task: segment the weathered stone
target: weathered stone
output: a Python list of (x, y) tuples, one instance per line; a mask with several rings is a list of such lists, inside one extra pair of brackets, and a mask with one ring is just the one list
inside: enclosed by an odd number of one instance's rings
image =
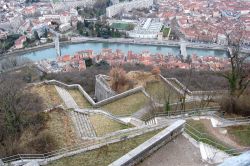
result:
[(111, 89), (106, 80), (107, 79), (110, 77), (103, 75), (98, 75), (96, 76), (95, 91), (95, 97), (96, 97), (98, 101), (102, 101), (103, 100), (111, 97), (117, 94), (116, 93), (116, 92)]

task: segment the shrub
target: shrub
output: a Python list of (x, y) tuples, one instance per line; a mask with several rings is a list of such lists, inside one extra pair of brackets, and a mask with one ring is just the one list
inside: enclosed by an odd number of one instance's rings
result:
[(152, 74), (154, 75), (158, 75), (162, 72), (161, 71), (159, 67), (154, 67), (151, 71)]
[(109, 74), (111, 78), (111, 86), (114, 91), (118, 91), (119, 92), (121, 87), (125, 85), (128, 81), (128, 78), (126, 76), (126, 71), (124, 69), (117, 67), (113, 67), (115, 68), (112, 68)]
[(245, 116), (250, 116), (250, 104), (249, 99), (250, 95), (244, 95), (239, 98), (228, 96), (222, 97), (224, 98), (220, 100), (221, 111), (222, 111), (229, 114), (235, 114)]
[(33, 150), (35, 150), (35, 152), (44, 153), (55, 150), (57, 144), (56, 143), (55, 139), (51, 135), (47, 133), (45, 133), (41, 134), (43, 133), (39, 134), (39, 136), (35, 137), (32, 141), (28, 143), (28, 146), (32, 147)]

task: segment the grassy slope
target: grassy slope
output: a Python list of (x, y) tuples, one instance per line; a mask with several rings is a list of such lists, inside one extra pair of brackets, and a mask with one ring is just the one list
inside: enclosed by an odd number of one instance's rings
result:
[(60, 160), (58, 160), (48, 165), (53, 166), (105, 166), (109, 164), (122, 156), (139, 145), (147, 140), (159, 132), (160, 131), (153, 131), (131, 139), (124, 141), (112, 144), (102, 147), (102, 148), (90, 151), (83, 154), (76, 155), (71, 157), (67, 157)]
[(78, 138), (77, 140), (77, 135), (76, 135), (73, 123), (70, 117), (66, 115), (68, 114), (67, 113), (60, 110), (61, 111), (53, 111), (49, 113), (50, 119), (47, 124), (47, 129), (46, 129), (51, 135), (55, 137), (59, 144), (59, 147), (71, 146), (79, 142)]
[[(33, 134), (32, 131), (28, 130), (23, 133), (21, 138), (20, 139), (20, 144), (24, 147), (26, 147), (29, 143), (30, 142), (37, 138), (41, 137), (44, 135), (48, 134), (54, 138), (55, 142), (54, 147), (50, 147), (51, 150), (55, 150), (63, 147), (70, 146), (74, 145), (80, 141), (77, 137), (76, 133), (75, 132), (73, 124), (70, 117), (67, 116), (67, 113), (61, 110), (52, 110), (54, 111), (47, 112), (48, 120), (46, 123), (46, 125), (42, 128), (40, 130), (37, 134)], [(24, 153), (29, 153), (31, 154), (36, 152), (28, 151)]]
[(148, 98), (141, 92), (134, 94), (118, 100), (109, 104), (106, 105), (101, 108), (115, 115), (125, 115), (133, 113), (137, 111), (141, 108), (148, 102)]
[(37, 85), (39, 86), (35, 86), (31, 88), (31, 91), (38, 94), (39, 96), (43, 98), (44, 102), (44, 109), (50, 108), (54, 106), (56, 106), (62, 104), (63, 104), (63, 102), (59, 95), (58, 94), (56, 90), (54, 85)]
[(241, 145), (246, 146), (250, 146), (250, 125), (244, 125), (240, 126), (237, 126), (227, 127), (228, 132), (232, 137), (235, 141)]
[[(186, 130), (186, 131), (190, 136), (199, 141), (201, 141), (205, 143), (209, 144), (223, 151), (232, 149), (233, 148), (228, 145), (226, 145), (223, 141), (218, 139), (211, 134), (209, 134), (209, 133), (205, 126), (202, 122), (194, 120), (188, 120), (187, 123), (188, 124), (195, 128), (195, 130), (200, 131), (198, 132), (197, 132), (191, 129), (191, 132), (195, 134), (196, 135), (195, 137), (194, 135), (189, 133), (190, 132)], [(196, 136), (201, 137), (207, 139), (212, 141), (203, 140), (200, 140), (196, 137)], [(220, 146), (221, 144), (223, 146)], [(187, 127), (189, 130), (188, 126)], [(220, 145), (218, 145), (219, 143)], [(213, 143), (214, 142), (216, 143)]]
[(119, 123), (113, 120), (101, 115), (95, 114), (96, 115), (91, 115), (90, 117), (90, 121), (94, 128), (97, 134), (97, 136), (102, 136), (108, 133), (109, 133), (120, 130), (124, 129), (129, 128), (129, 126)]
[(86, 98), (79, 92), (81, 91), (75, 90), (68, 90), (68, 91), (71, 95), (79, 107), (82, 108), (91, 107), (90, 103), (86, 100)]
[(152, 82), (147, 84), (145, 90), (146, 88), (146, 92), (150, 94), (154, 99), (161, 103), (165, 103), (165, 102), (170, 94), (170, 102), (177, 102), (179, 98), (179, 94), (171, 88), (168, 85), (161, 81), (156, 81), (158, 82)]

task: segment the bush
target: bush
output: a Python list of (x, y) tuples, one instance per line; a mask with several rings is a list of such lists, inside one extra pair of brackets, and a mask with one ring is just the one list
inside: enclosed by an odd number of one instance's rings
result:
[(42, 132), (40, 135), (35, 138), (30, 142), (29, 141), (28, 147), (32, 147), (32, 149), (36, 152), (40, 153), (44, 153), (49, 152), (55, 150), (56, 145), (57, 145), (55, 140), (50, 134), (46, 133), (42, 134)]
[(80, 84), (85, 90), (88, 94), (93, 95), (94, 95), (95, 83), (95, 75), (100, 74), (108, 74), (109, 70), (109, 66), (104, 62), (100, 63), (102, 64), (95, 64), (95, 65), (88, 68), (84, 71), (67, 72), (61, 73), (57, 73), (55, 74), (51, 73), (46, 75), (45, 78), (46, 79), (50, 80), (53, 79), (64, 82), (64, 83), (69, 84)]
[(187, 86), (189, 90), (193, 91), (194, 90), (224, 90), (228, 89), (228, 84), (227, 80), (223, 77), (221, 77), (221, 73), (216, 72), (212, 71), (197, 71), (193, 70), (191, 76), (189, 75), (190, 70), (180, 69), (166, 69), (162, 68), (161, 71), (161, 75), (163, 75), (165, 77), (169, 78), (173, 77), (177, 79), (186, 86)]
[(109, 74), (111, 78), (111, 86), (114, 91), (120, 92), (121, 87), (125, 85), (127, 82), (128, 84), (128, 78), (126, 76), (126, 71), (124, 69), (117, 67), (113, 67), (115, 68), (112, 68)]
[(151, 72), (153, 75), (159, 75), (161, 72), (160, 68), (158, 67), (154, 67)]
[(228, 96), (224, 97), (220, 102), (221, 110), (222, 111), (229, 114), (235, 114), (245, 116), (250, 116), (250, 104), (249, 99), (250, 95), (244, 95), (239, 98)]

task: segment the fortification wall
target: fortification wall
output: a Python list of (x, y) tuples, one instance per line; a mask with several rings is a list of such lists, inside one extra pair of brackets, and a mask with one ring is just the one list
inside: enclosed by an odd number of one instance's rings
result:
[(107, 79), (111, 79), (107, 76), (103, 75), (96, 75), (95, 90), (95, 96), (99, 102), (100, 101), (101, 101), (111, 97), (117, 94), (116, 92), (112, 90), (106, 80)]

